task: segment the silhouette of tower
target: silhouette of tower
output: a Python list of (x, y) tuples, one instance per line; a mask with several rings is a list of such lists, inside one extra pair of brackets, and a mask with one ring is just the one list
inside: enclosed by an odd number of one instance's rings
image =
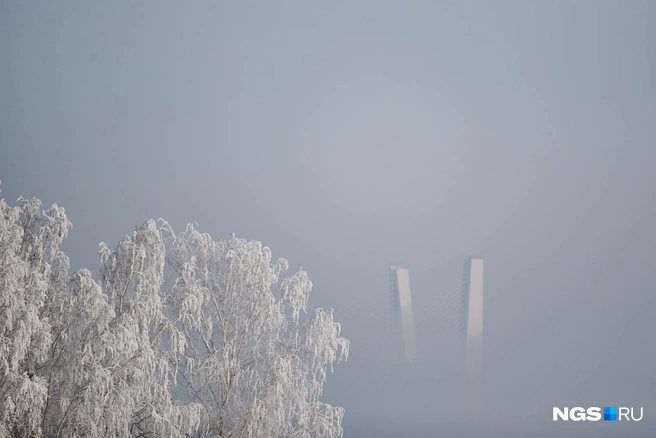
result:
[(464, 266), (462, 296), (461, 333), (465, 356), (465, 371), (468, 384), (477, 386), (482, 371), (483, 349), (483, 273), (484, 269), (483, 258), (477, 257), (471, 257), (464, 262)]
[(390, 300), (392, 315), (392, 320), (395, 352), (398, 359), (407, 362), (412, 362), (416, 357), (416, 347), (412, 304), (409, 275), (408, 269), (399, 265), (390, 265)]

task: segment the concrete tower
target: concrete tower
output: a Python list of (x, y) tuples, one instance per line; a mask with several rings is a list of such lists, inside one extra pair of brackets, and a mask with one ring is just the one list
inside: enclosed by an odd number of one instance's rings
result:
[(483, 259), (478, 257), (471, 257), (465, 261), (463, 279), (462, 301), (461, 332), (465, 354), (465, 367), (467, 380), (469, 384), (476, 385), (479, 381), (482, 369), (483, 351), (483, 282), (484, 266)]
[(411, 363), (416, 357), (416, 347), (412, 304), (409, 275), (408, 269), (399, 265), (392, 265), (390, 268), (390, 298), (395, 349), (397, 358)]

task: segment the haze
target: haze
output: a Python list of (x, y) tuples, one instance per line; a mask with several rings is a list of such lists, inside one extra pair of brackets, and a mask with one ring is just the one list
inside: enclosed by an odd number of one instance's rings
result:
[[(64, 206), (74, 227), (64, 246), (73, 268), (98, 267), (98, 242), (113, 244), (148, 218), (166, 218), (178, 231), (191, 221), (217, 239), (232, 235), (259, 240), (290, 262), (292, 272), (303, 266), (315, 284), (309, 307), (333, 307), (351, 346), (351, 357), (328, 377), (324, 400), (345, 408), (345, 437), (497, 437), (530, 436), (648, 437), (656, 431), (656, 334), (654, 274), (656, 270), (656, 3), (648, 1), (439, 2), (435, 1), (280, 2), (60, 1), (46, 2), (1, 2), (0, 11), (0, 196), (13, 203), (20, 194)], [(463, 260), (470, 255), (485, 257), (484, 389), (473, 404), (452, 381), (438, 298), (460, 286)], [(388, 265), (398, 261), (409, 267), (416, 321), (418, 365), (411, 373), (395, 373), (390, 358)], [(643, 406), (644, 420), (631, 424), (552, 422), (553, 406)]]

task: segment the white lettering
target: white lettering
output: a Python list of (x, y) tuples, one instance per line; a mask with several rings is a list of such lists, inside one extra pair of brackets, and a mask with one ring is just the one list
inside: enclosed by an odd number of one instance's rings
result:
[(559, 408), (554, 407), (553, 410), (553, 421), (558, 421), (558, 417), (559, 419), (567, 421), (568, 419), (568, 408), (564, 408), (564, 410), (560, 410)]
[[(582, 407), (563, 408), (553, 407), (553, 421), (558, 421), (560, 420), (567, 421), (571, 420), (576, 422), (583, 421), (599, 421), (605, 418), (601, 407), (588, 407), (587, 409)], [(617, 417), (615, 421), (622, 421), (623, 419), (627, 421), (642, 421), (644, 414), (644, 408), (617, 407)], [(638, 417), (638, 408), (640, 412)]]
[(633, 409), (635, 408), (631, 408), (631, 417), (633, 420), (634, 421), (638, 421), (642, 420), (643, 416), (643, 409), (641, 406), (640, 411), (640, 417), (636, 419), (633, 413)]
[(618, 407), (618, 421), (621, 421), (622, 417), (626, 417), (626, 420), (629, 421), (629, 413), (630, 409), (626, 407)]
[(587, 411), (583, 408), (579, 407), (575, 407), (570, 410), (570, 419), (573, 421), (585, 421), (585, 413)]
[(597, 421), (601, 420), (602, 416), (601, 412), (601, 408), (597, 407), (591, 407), (587, 409), (587, 420), (592, 421)]

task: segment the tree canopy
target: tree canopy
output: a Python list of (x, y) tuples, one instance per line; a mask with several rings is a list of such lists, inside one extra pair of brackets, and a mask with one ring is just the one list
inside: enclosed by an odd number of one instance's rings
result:
[(282, 257), (273, 263), (271, 250), (259, 242), (235, 238), (216, 241), (191, 225), (177, 235), (165, 220), (149, 220), (113, 247), (100, 243), (100, 268), (96, 275), (86, 269), (71, 272), (68, 258), (59, 248), (72, 226), (63, 209), (56, 205), (44, 211), (39, 200), (20, 199), (14, 208), (0, 199), (0, 437), (341, 437), (344, 409), (323, 403), (320, 399), (329, 369), (348, 356), (349, 342), (343, 338), (330, 310), (318, 309), (303, 319), (312, 285), (305, 271), (284, 277), (289, 265)]

